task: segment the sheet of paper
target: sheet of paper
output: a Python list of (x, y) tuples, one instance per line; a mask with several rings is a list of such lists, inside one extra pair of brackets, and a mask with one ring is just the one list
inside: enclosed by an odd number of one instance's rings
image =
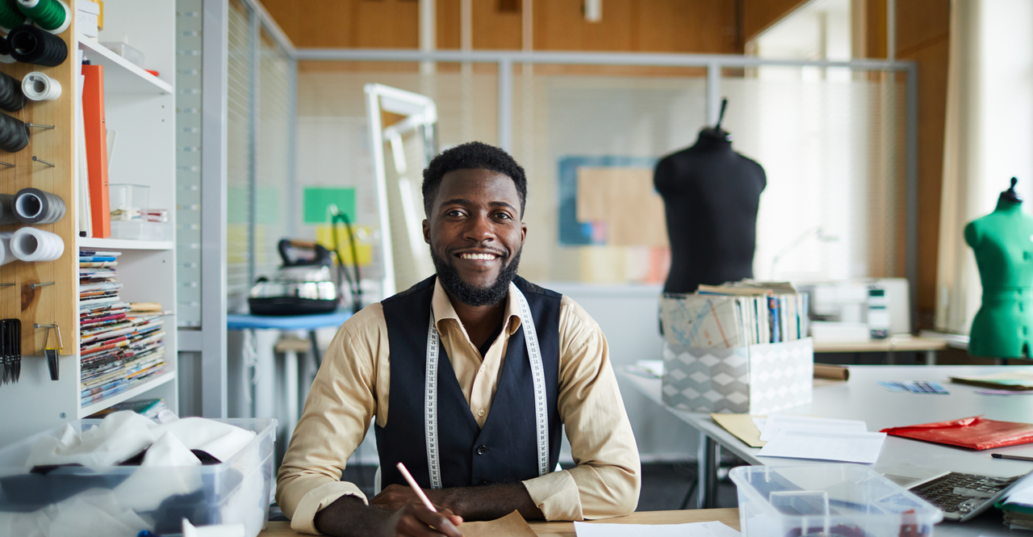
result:
[(808, 431), (782, 430), (761, 449), (757, 456), (839, 461), (871, 464), (876, 462), (886, 437), (886, 433), (844, 433)]
[(496, 520), (480, 522), (466, 522), (460, 525), (460, 529), (464, 537), (536, 537), (536, 535), (517, 510), (512, 513)]
[(574, 522), (576, 537), (740, 537), (741, 533), (719, 522), (710, 522), (660, 525), (648, 525)]
[(662, 377), (664, 373), (664, 364), (663, 360), (636, 360), (636, 366), (643, 370), (653, 374), (658, 377)]
[(867, 432), (867, 427), (864, 421), (780, 415), (769, 416), (761, 430), (760, 441), (771, 441), (781, 430), (806, 431), (813, 431), (827, 433), (860, 433)]
[(760, 428), (754, 424), (757, 420), (764, 421), (764, 418), (760, 418), (744, 414), (734, 414), (712, 413), (711, 418), (719, 425), (726, 430), (751, 447), (763, 447), (766, 443), (760, 440)]

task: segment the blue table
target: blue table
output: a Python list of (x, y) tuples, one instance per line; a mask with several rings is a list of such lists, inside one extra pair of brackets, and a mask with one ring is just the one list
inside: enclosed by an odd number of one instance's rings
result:
[[(284, 358), (282, 376), (274, 373), (273, 377), (279, 377), (274, 382), (283, 382), (279, 387), (260, 385), (256, 385), (251, 410), (253, 416), (259, 413), (265, 414), (270, 410), (279, 415), (285, 417), (283, 435), (277, 442), (277, 460), (280, 460), (299, 417), (299, 411), (301, 407), (300, 395), (303, 391), (301, 370), (303, 366), (297, 359), (297, 353), (293, 350), (283, 352)], [(316, 330), (321, 328), (338, 327), (353, 315), (348, 309), (326, 314), (289, 316), (274, 316), (243, 314), (227, 314), (227, 329), (235, 331), (288, 331), (307, 330), (311, 351), (317, 370), (322, 363), (316, 336)], [(275, 368), (275, 338), (279, 335), (258, 337), (259, 342), (256, 361), (256, 371), (260, 363), (269, 363), (270, 368)], [(270, 409), (259, 409), (256, 405), (260, 398), (265, 405), (266, 397), (259, 397), (259, 390), (274, 400), (283, 399), (284, 406), (276, 405)], [(263, 341), (269, 345), (261, 345)]]

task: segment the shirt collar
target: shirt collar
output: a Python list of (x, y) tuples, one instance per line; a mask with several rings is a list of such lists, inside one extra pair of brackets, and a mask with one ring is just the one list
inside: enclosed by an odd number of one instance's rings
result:
[[(441, 285), (439, 278), (435, 278), (434, 292), (432, 299), (432, 309), (438, 331), (442, 331), (442, 323), (450, 319), (462, 327), (462, 324), (446, 292)], [(517, 301), (512, 299), (517, 288), (511, 281), (506, 300), (506, 311), (503, 318), (503, 325), (507, 330), (507, 335), (512, 335), (520, 326), (521, 318)]]

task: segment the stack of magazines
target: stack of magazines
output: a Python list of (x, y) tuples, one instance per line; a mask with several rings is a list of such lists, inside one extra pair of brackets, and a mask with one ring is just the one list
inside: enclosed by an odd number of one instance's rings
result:
[(147, 313), (135, 311), (133, 305), (122, 301), (119, 295), (122, 285), (117, 279), (118, 252), (107, 252), (82, 250), (79, 257), (80, 309), (81, 405), (87, 405), (122, 392), (160, 372), (164, 366), (163, 323), (161, 312)]

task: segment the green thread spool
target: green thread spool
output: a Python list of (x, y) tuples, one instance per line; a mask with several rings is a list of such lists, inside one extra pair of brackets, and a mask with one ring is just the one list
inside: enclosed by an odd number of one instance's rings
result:
[(9, 32), (12, 29), (25, 23), (26, 17), (18, 8), (17, 0), (0, 0), (0, 30)]
[(19, 9), (40, 28), (52, 33), (59, 34), (69, 27), (71, 19), (70, 7), (61, 0), (17, 0)]

